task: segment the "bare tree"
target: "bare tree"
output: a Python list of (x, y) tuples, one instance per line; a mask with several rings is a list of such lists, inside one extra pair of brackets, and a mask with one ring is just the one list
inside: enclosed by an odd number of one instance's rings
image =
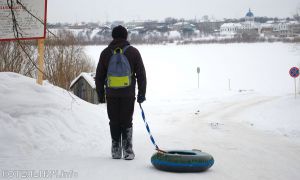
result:
[[(77, 44), (79, 44), (77, 40), (71, 32), (66, 31), (62, 31), (58, 33), (58, 37), (53, 37), (46, 41), (45, 52), (45, 70), (44, 74), (46, 79), (53, 84), (61, 87), (65, 89), (69, 89), (70, 84), (72, 80), (76, 77), (82, 72), (91, 72), (95, 70), (94, 64), (84, 51), (84, 47)], [(27, 42), (6, 41), (8, 42), (0, 42), (0, 72), (14, 72), (25, 75), (31, 77), (36, 77), (36, 72), (37, 70), (31, 60), (37, 59), (37, 53), (36, 42), (31, 41)], [(21, 47), (19, 43), (22, 43), (22, 49)], [(28, 54), (31, 57), (28, 60)]]
[[(32, 63), (27, 59), (23, 51), (20, 47), (18, 43), (14, 41), (8, 41), (6, 42), (0, 42), (0, 50), (1, 48), (0, 55), (0, 72), (6, 72), (4, 71), (14, 72), (26, 75), (32, 77), (34, 77), (34, 71)], [(26, 48), (27, 54), (32, 58), (34, 58), (36, 49), (32, 46), (27, 44)]]
[(59, 86), (63, 88), (68, 89), (72, 80), (76, 78), (81, 72), (91, 72), (95, 70), (94, 64), (90, 58), (85, 54), (83, 46), (77, 45), (78, 43), (75, 37), (71, 32), (65, 31), (60, 31), (58, 34), (59, 40), (55, 41), (50, 40), (51, 44), (46, 45), (45, 50), (45, 65), (46, 73), (49, 78), (49, 81), (55, 85)]

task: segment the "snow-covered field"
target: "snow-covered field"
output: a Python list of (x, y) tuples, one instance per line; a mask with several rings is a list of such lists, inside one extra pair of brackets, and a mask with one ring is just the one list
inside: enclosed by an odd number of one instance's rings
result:
[[(197, 87), (197, 67), (200, 67), (200, 90), (210, 91), (215, 90), (218, 92), (228, 90), (228, 81), (231, 80), (231, 88), (235, 90), (253, 90), (259, 92), (274, 94), (284, 94), (293, 93), (293, 79), (289, 77), (288, 72), (291, 66), (300, 66), (300, 44), (267, 43), (237, 44), (214, 44), (192, 45), (148, 45), (136, 46), (140, 51), (143, 58), (148, 73), (149, 89), (149, 94), (157, 96), (157, 93), (164, 96), (166, 95), (165, 91), (169, 91), (168, 93), (176, 91), (189, 90)], [(87, 53), (97, 64), (101, 52), (106, 46), (90, 46), (85, 49)]]
[[(213, 180), (228, 179), (263, 180), (267, 179), (288, 180), (300, 178), (300, 97), (294, 98), (294, 81), (288, 74), (289, 67), (300, 65), (300, 45), (276, 43), (258, 43), (256, 44), (199, 45), (179, 46), (174, 45), (160, 46), (137, 46), (143, 57), (148, 79), (147, 101), (143, 104), (147, 119), (153, 134), (159, 146), (163, 149), (201, 149), (212, 154), (215, 159), (215, 164), (209, 171), (202, 173), (169, 173), (156, 170), (151, 166), (150, 157), (154, 152), (140, 115), (139, 107), (136, 106), (134, 117), (134, 147), (136, 154), (136, 159), (132, 161), (114, 160), (110, 159), (110, 137), (105, 105), (91, 105), (48, 83), (43, 86), (36, 85), (34, 80), (14, 73), (0, 73), (0, 142), (0, 179), (25, 179), (21, 175), (29, 175), (33, 170), (36, 176), (42, 176), (45, 169), (54, 175), (48, 179), (69, 179), (55, 177), (62, 172), (68, 173), (74, 179), (162, 179), (204, 179)], [(103, 46), (91, 46), (86, 49), (96, 63)], [(199, 88), (198, 89), (196, 67), (201, 67)], [(229, 78), (231, 83), (231, 90), (229, 90)], [(30, 178), (34, 179), (47, 179), (45, 178)]]

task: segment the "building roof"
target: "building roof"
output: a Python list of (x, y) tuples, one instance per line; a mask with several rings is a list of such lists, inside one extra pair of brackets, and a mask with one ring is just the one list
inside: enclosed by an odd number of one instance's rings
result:
[(269, 20), (265, 23), (269, 24), (273, 24), (276, 23), (272, 20)]
[(239, 23), (224, 23), (225, 24), (221, 25), (221, 28), (229, 28), (239, 27), (243, 26)]
[(254, 15), (251, 11), (251, 9), (249, 9), (249, 11), (246, 15), (246, 17), (254, 17)]
[(262, 25), (261, 23), (261, 28), (273, 28), (274, 25), (272, 24), (267, 23), (263, 23)]
[(296, 25), (300, 23), (297, 21), (291, 21), (287, 23), (290, 25)]
[(70, 85), (70, 88), (72, 88), (72, 87), (81, 77), (85, 79), (92, 88), (96, 88), (95, 81), (95, 79), (94, 79), (96, 75), (96, 73), (87, 73), (83, 72), (73, 80)]

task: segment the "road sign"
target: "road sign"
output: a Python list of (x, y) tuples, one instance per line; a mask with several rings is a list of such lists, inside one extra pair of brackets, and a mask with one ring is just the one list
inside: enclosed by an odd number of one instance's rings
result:
[(295, 90), (294, 88), (295, 92), (295, 99), (296, 97), (297, 91), (296, 93), (297, 89), (296, 84), (296, 79), (299, 75), (299, 68), (295, 67), (292, 67), (289, 71), (290, 76), (294, 78), (294, 84)]
[[(0, 41), (9, 40), (14, 40), (18, 39), (22, 40), (33, 39), (44, 39), (46, 35), (46, 24), (47, 4), (47, 0), (21, 0), (23, 1), (17, 0), (0, 0)], [(15, 23), (13, 22), (14, 18), (16, 21)]]
[(289, 73), (291, 77), (296, 78), (299, 76), (299, 68), (295, 67), (292, 67), (289, 72)]

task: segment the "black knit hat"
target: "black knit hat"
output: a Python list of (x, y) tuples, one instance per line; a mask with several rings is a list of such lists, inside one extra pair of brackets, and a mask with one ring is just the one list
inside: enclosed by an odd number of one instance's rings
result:
[(125, 27), (124, 27), (120, 25), (115, 27), (114, 27), (112, 31), (112, 35), (113, 39), (125, 39), (126, 41), (128, 33)]

